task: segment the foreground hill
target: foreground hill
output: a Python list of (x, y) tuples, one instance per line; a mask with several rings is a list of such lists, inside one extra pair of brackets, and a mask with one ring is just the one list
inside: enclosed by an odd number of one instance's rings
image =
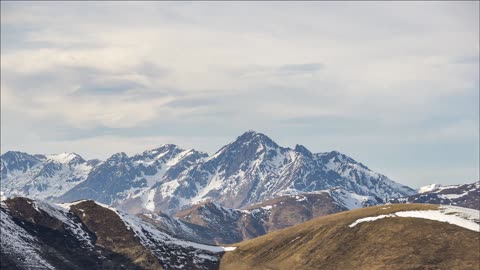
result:
[(214, 269), (218, 268), (219, 259), (227, 248), (205, 245), (177, 238), (158, 227), (139, 218), (98, 204), (92, 201), (81, 201), (70, 204), (59, 205), (19, 197), (2, 201), (0, 209), (1, 225), (1, 250), (0, 265), (1, 269), (19, 269), (23, 270), (36, 269)]
[(390, 203), (423, 203), (436, 204), (453, 205), (480, 210), (480, 182), (477, 182), (468, 184), (444, 186), (438, 185), (430, 185), (429, 188), (423, 188), (423, 190), (419, 190), (421, 193), (413, 195), (407, 197), (397, 198), (389, 200)]
[[(225, 254), (220, 265), (220, 269), (387, 269), (477, 269), (480, 262), (480, 241), (479, 226), (472, 218), (479, 222), (478, 211), (455, 207), (445, 208), (436, 205), (416, 204), (400, 204), (398, 205), (386, 205), (354, 210), (317, 218), (299, 225), (265, 235), (236, 245), (237, 250)], [(469, 229), (444, 222), (422, 218), (415, 218), (411, 216), (421, 216), (436, 219), (445, 219), (469, 228)]]

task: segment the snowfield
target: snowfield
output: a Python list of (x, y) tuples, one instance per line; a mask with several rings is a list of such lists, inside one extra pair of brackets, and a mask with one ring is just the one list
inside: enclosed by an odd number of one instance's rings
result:
[(473, 209), (471, 209), (453, 206), (442, 206), (437, 210), (429, 210), (407, 211), (402, 211), (390, 214), (371, 217), (362, 218), (357, 220), (348, 226), (351, 228), (361, 223), (365, 222), (369, 222), (385, 218), (392, 217), (406, 217), (419, 218), (433, 220), (441, 222), (444, 222), (458, 226), (471, 230), (478, 232), (480, 232), (480, 211)]

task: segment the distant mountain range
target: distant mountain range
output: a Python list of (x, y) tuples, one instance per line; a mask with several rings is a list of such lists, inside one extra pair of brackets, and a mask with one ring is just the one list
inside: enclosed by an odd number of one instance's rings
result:
[(123, 153), (116, 153), (105, 161), (93, 160), (85, 160), (75, 153), (66, 153), (54, 155), (34, 155), (18, 152), (7, 152), (1, 156), (1, 191), (5, 197), (21, 196), (48, 200), (54, 202), (67, 202), (83, 199), (89, 199), (124, 209), (131, 213), (163, 212), (172, 214), (196, 204), (209, 201), (230, 208), (242, 208), (281, 196), (341, 188), (347, 192), (361, 196), (368, 196), (379, 202), (394, 198), (409, 196), (416, 193), (413, 189), (395, 182), (383, 175), (372, 171), (366, 166), (339, 152), (313, 153), (301, 145), (297, 145), (294, 149), (281, 147), (264, 134), (248, 131), (232, 142), (223, 147), (212, 156), (193, 150), (185, 150), (175, 145), (169, 144), (130, 157)]
[(397, 198), (389, 200), (390, 203), (421, 203), (436, 204), (453, 205), (475, 209), (480, 209), (480, 182), (474, 182), (476, 183), (456, 185), (444, 186), (436, 184), (431, 185), (426, 188), (420, 188), (421, 193), (415, 194), (407, 197)]

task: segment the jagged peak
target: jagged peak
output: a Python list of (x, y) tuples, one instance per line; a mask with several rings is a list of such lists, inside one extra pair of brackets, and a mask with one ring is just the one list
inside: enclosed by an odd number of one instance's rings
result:
[(309, 157), (312, 157), (313, 154), (304, 146), (299, 144), (297, 144), (294, 149), (295, 151), (303, 154)]
[(361, 163), (355, 160), (347, 155), (335, 150), (331, 150), (333, 151), (315, 154), (317, 157), (325, 163), (332, 161), (336, 163), (338, 162), (344, 164), (348, 164), (361, 167), (362, 168), (366, 170), (371, 171), (368, 167)]
[[(234, 141), (228, 144), (223, 147), (213, 155), (210, 159), (213, 160), (223, 156), (224, 153), (228, 152), (235, 153), (240, 152), (244, 152), (246, 148), (254, 151), (249, 151), (255, 153), (258, 149), (277, 148), (279, 147), (274, 141), (264, 134), (251, 130), (249, 130), (236, 138)], [(251, 148), (254, 147), (254, 149)]]
[(229, 144), (230, 145), (242, 145), (256, 143), (260, 145), (266, 145), (272, 147), (279, 147), (273, 140), (266, 135), (255, 131), (250, 130), (237, 137), (235, 141)]
[(124, 152), (121, 152), (113, 154), (110, 158), (107, 159), (107, 161), (122, 161), (126, 159), (128, 159), (128, 155)]
[(178, 157), (183, 158), (192, 155), (199, 155), (202, 157), (208, 157), (208, 154), (198, 151), (194, 149), (184, 149), (174, 144), (163, 144), (158, 147), (150, 150), (145, 151), (132, 157), (133, 161), (136, 161), (146, 159), (169, 159), (174, 157)]
[(163, 153), (175, 151), (180, 152), (184, 151), (186, 150), (182, 148), (177, 145), (173, 144), (163, 144), (158, 147), (154, 148), (155, 149), (146, 150), (141, 154), (144, 155), (146, 154), (151, 155), (155, 155)]

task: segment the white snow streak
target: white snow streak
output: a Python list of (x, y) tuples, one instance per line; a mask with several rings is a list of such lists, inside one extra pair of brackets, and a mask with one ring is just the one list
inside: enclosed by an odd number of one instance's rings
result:
[(459, 207), (451, 206), (443, 206), (436, 210), (424, 210), (402, 211), (386, 215), (382, 215), (371, 217), (367, 217), (357, 220), (353, 223), (348, 226), (353, 227), (359, 224), (364, 222), (368, 222), (390, 217), (406, 217), (419, 218), (444, 222), (465, 228), (473, 231), (480, 232), (480, 224), (477, 223), (480, 222), (480, 211), (476, 210)]

